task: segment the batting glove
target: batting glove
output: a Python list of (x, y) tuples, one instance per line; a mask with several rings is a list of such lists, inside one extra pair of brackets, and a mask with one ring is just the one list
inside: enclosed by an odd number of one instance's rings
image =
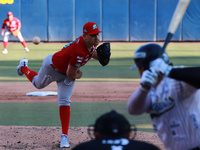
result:
[(171, 70), (172, 70), (172, 66), (168, 64), (161, 58), (157, 58), (157, 59), (151, 62), (150, 65), (150, 69), (153, 69), (154, 70), (159, 74), (163, 75), (168, 76)]
[(157, 81), (158, 75), (153, 69), (149, 70), (145, 70), (142, 75), (140, 82), (141, 86), (146, 89), (150, 89), (153, 85), (155, 85)]

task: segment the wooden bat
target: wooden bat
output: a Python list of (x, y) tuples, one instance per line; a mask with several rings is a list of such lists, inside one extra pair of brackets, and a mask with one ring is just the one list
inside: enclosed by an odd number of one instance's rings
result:
[(167, 35), (163, 46), (161, 51), (160, 56), (162, 56), (162, 55), (165, 51), (166, 46), (167, 46), (174, 34), (184, 15), (189, 4), (190, 0), (179, 0), (178, 4), (177, 5), (174, 13), (169, 26)]
[[(165, 40), (164, 44), (160, 52), (159, 56), (162, 57), (162, 56), (165, 51), (166, 46), (167, 46), (174, 34), (183, 17), (187, 8), (189, 4), (190, 0), (179, 0), (178, 4), (177, 5), (174, 13), (169, 26), (167, 36)], [(142, 85), (150, 88), (151, 87), (150, 83), (147, 82)]]

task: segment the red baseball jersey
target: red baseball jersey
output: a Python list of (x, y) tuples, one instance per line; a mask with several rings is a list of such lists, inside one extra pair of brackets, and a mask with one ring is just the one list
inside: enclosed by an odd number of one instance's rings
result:
[(21, 22), (15, 17), (14, 16), (12, 21), (10, 21), (7, 19), (4, 20), (2, 27), (2, 31), (6, 30), (5, 29), (5, 27), (6, 27), (8, 31), (12, 32), (18, 29), (19, 28), (21, 28)]
[(65, 74), (67, 70), (68, 66), (69, 65), (74, 68), (79, 68), (84, 65), (91, 59), (93, 54), (95, 50), (95, 46), (90, 54), (86, 46), (82, 36), (81, 36), (75, 40), (76, 41), (71, 42), (64, 47), (59, 51), (54, 54), (52, 58), (52, 61), (54, 65), (58, 70), (60, 72)]

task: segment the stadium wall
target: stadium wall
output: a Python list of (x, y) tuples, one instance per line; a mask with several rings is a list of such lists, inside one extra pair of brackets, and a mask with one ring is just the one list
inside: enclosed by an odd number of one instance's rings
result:
[[(21, 31), (25, 40), (30, 42), (34, 36), (39, 36), (42, 41), (71, 41), (82, 34), (82, 28), (85, 23), (91, 21), (96, 22), (99, 26), (100, 30), (102, 30), (104, 34), (100, 34), (101, 41), (162, 41), (165, 39), (169, 24), (177, 4), (178, 0), (0, 0), (0, 22), (3, 23), (3, 21), (7, 16), (7, 11), (12, 11), (15, 17), (20, 18), (22, 25)], [(175, 41), (200, 41), (200, 0), (191, 0), (191, 1), (185, 15), (174, 36), (171, 40)], [(16, 38), (12, 37), (9, 40), (18, 41)], [(2, 41), (4, 37), (0, 36), (0, 41)]]

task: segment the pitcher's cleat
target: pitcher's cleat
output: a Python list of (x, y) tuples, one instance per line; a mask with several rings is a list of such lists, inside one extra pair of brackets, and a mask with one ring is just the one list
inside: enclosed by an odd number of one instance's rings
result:
[(28, 52), (29, 52), (29, 50), (26, 46), (25, 51)]
[(63, 147), (69, 148), (70, 147), (69, 140), (69, 136), (64, 134), (62, 134), (61, 137), (60, 148), (65, 148)]
[(16, 69), (17, 69), (17, 72), (19, 76), (22, 76), (24, 74), (21, 70), (21, 67), (28, 67), (28, 60), (25, 58), (24, 58), (20, 60), (19, 64)]
[(7, 48), (6, 50), (5, 48), (2, 52), (3, 54), (7, 54), (8, 52)]

